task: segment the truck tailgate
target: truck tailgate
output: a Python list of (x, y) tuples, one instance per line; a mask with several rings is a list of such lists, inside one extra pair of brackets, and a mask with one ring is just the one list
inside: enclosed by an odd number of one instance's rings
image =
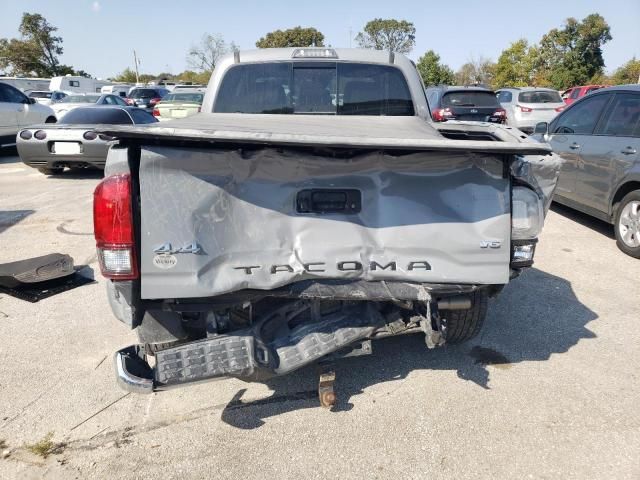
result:
[[(273, 289), (302, 279), (358, 279), (445, 283), (500, 284), (508, 282), (510, 249), (510, 182), (504, 154), (434, 151), (394, 152), (286, 147), (219, 144), (211, 146), (142, 146), (139, 171), (141, 204), (141, 291), (143, 299), (207, 297), (244, 289)], [(307, 203), (315, 191), (318, 202)]]

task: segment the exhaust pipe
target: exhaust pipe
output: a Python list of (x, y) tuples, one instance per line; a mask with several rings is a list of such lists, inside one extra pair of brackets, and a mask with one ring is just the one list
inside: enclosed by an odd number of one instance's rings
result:
[(450, 297), (438, 300), (437, 305), (438, 309), (443, 310), (467, 310), (471, 308), (471, 299), (466, 296), (457, 296), (453, 297)]

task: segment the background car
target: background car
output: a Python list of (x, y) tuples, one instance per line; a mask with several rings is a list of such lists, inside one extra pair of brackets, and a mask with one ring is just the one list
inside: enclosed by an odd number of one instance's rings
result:
[(34, 98), (39, 104), (46, 105), (51, 105), (58, 102), (67, 96), (66, 92), (58, 91), (32, 91), (28, 94), (29, 98)]
[(136, 106), (142, 108), (152, 111), (156, 104), (162, 100), (166, 95), (170, 93), (168, 89), (161, 87), (137, 87), (130, 91), (127, 101), (128, 105)]
[(200, 112), (204, 96), (204, 93), (198, 92), (173, 92), (164, 97), (160, 102), (155, 105), (152, 114), (161, 121), (188, 117)]
[(56, 116), (59, 118), (68, 112), (80, 106), (88, 106), (86, 104), (119, 106), (127, 106), (126, 101), (117, 95), (111, 94), (73, 94), (67, 96), (52, 106), (53, 110), (56, 112)]
[(575, 101), (585, 96), (594, 91), (607, 87), (606, 85), (587, 85), (585, 86), (579, 86), (573, 87), (565, 91), (562, 95), (562, 97), (566, 105), (570, 105)]
[(495, 91), (500, 105), (506, 110), (506, 123), (528, 134), (532, 133), (536, 124), (540, 122), (550, 122), (560, 112), (566, 107), (560, 95), (556, 90), (545, 88), (523, 87), (515, 87), (511, 88), (505, 88)]
[(613, 224), (618, 247), (633, 257), (640, 258), (640, 85), (626, 85), (603, 89), (589, 95), (571, 105), (549, 124), (545, 122), (536, 125), (536, 136), (543, 137), (564, 160), (554, 197), (555, 201)]
[(17, 147), (20, 158), (27, 165), (38, 169), (41, 173), (49, 175), (62, 173), (65, 167), (74, 168), (95, 168), (104, 169), (107, 154), (111, 137), (99, 134), (94, 131), (95, 126), (99, 124), (145, 124), (158, 122), (152, 115), (136, 107), (123, 106), (99, 106), (94, 105), (75, 108), (62, 117), (56, 125), (37, 125), (21, 130), (17, 137)]
[(202, 92), (202, 93), (206, 92), (206, 85), (196, 84), (181, 84), (175, 86), (171, 91), (171, 93), (186, 92)]
[(451, 120), (459, 120), (501, 123), (505, 123), (505, 110), (500, 106), (494, 91), (481, 87), (447, 86), (427, 88), (426, 93), (433, 121), (440, 122)]
[(56, 116), (54, 112), (50, 107), (38, 104), (35, 99), (31, 99), (16, 88), (10, 85), (0, 82), (0, 148), (16, 145), (16, 135), (19, 129), (32, 124), (41, 123), (56, 123)]

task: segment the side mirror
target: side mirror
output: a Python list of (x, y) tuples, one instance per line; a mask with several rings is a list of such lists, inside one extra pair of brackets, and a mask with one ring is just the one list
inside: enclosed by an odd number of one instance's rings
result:
[(37, 100), (34, 98), (28, 97), (28, 102), (29, 104), (33, 104), (37, 103)]
[(549, 133), (549, 126), (548, 122), (540, 122), (535, 125), (534, 132), (534, 134), (540, 134), (545, 135)]

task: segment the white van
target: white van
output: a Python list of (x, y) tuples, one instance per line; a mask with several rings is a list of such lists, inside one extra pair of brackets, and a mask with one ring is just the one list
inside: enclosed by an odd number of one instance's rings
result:
[(106, 81), (78, 76), (66, 75), (68, 76), (58, 76), (51, 79), (49, 86), (49, 91), (54, 91), (58, 90), (67, 93), (101, 93), (101, 88), (104, 86), (113, 85), (113, 82)]
[(101, 94), (112, 94), (117, 95), (121, 97), (127, 97), (128, 93), (134, 86), (127, 84), (118, 84), (116, 85), (109, 85), (101, 87)]
[(28, 94), (29, 92), (34, 91), (39, 91), (48, 90), (50, 82), (50, 79), (46, 78), (39, 78), (17, 77), (0, 77), (0, 82), (10, 85)]

